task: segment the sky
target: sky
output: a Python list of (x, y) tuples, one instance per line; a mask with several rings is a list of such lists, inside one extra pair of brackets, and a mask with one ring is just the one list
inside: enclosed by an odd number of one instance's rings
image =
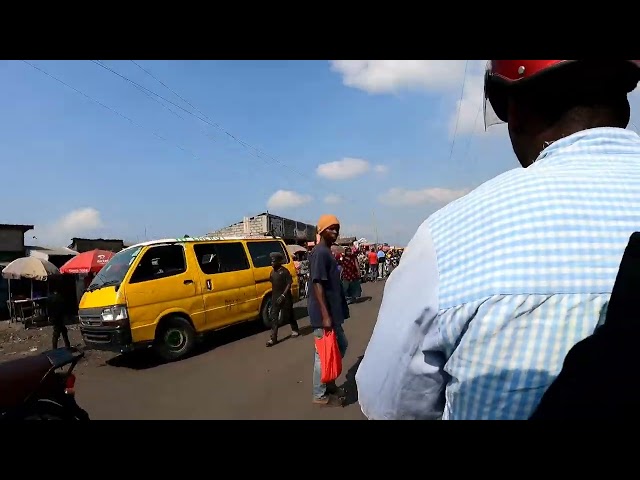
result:
[[(322, 213), (335, 213), (341, 221), (341, 234), (405, 246), (419, 226), (431, 213), (502, 172), (520, 167), (512, 151), (504, 124), (484, 129), (482, 110), (484, 60), (191, 61), (36, 61), (0, 61), (0, 153), (4, 167), (3, 202), (0, 208), (0, 223), (34, 224), (36, 228), (25, 235), (26, 243), (53, 246), (69, 245), (71, 237), (119, 238), (129, 242), (187, 235), (202, 235), (264, 211), (313, 224)], [(633, 126), (640, 123), (640, 99), (635, 91), (631, 96)]]

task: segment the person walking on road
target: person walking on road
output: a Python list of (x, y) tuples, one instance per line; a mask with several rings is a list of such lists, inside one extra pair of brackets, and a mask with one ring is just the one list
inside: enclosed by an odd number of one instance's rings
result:
[(284, 257), (282, 253), (278, 252), (272, 252), (270, 256), (273, 269), (270, 275), (270, 279), (272, 286), (271, 326), (271, 337), (265, 346), (270, 347), (277, 343), (277, 336), (280, 323), (289, 323), (292, 331), (291, 338), (299, 337), (299, 328), (294, 314), (293, 305), (293, 299), (291, 289), (293, 281), (290, 273), (287, 268), (283, 267)]
[(485, 124), (506, 123), (514, 152), (522, 167), (502, 174), (430, 216), (417, 231), (404, 254), (401, 265), (387, 281), (377, 323), (355, 378), (362, 412), (371, 419), (529, 419), (541, 399), (562, 368), (567, 353), (576, 344), (593, 333), (606, 311), (625, 247), (640, 224), (640, 135), (626, 128), (630, 120), (629, 95), (640, 81), (640, 60), (490, 60), (485, 75)]
[(66, 348), (71, 348), (70, 338), (69, 340), (68, 331), (65, 322), (64, 312), (62, 298), (57, 289), (57, 287), (49, 297), (48, 310), (49, 319), (53, 326), (52, 339), (52, 347), (54, 350), (58, 348), (59, 339), (61, 335)]
[[(321, 215), (317, 225), (320, 240), (310, 253), (310, 283), (308, 305), (309, 318), (315, 338), (322, 338), (326, 330), (333, 329), (336, 335), (341, 357), (345, 355), (348, 343), (343, 327), (344, 321), (349, 318), (349, 310), (338, 270), (338, 264), (330, 249), (338, 238), (340, 227), (339, 219), (333, 215)], [(321, 367), (319, 355), (316, 348), (314, 357), (313, 378), (313, 403), (321, 406), (336, 407), (343, 406), (345, 395), (344, 389), (336, 387), (335, 382), (325, 384), (321, 383)]]
[(368, 272), (370, 281), (376, 281), (378, 274), (378, 256), (373, 245), (367, 255), (369, 269)]
[(344, 254), (341, 258), (340, 263), (342, 267), (342, 281), (347, 303), (350, 304), (360, 299), (362, 295), (362, 290), (360, 276), (360, 270), (355, 253), (351, 248), (347, 248)]
[(378, 249), (377, 255), (378, 269), (378, 279), (384, 279), (386, 272), (385, 273), (386, 259), (386, 254), (383, 249), (383, 246), (379, 246)]

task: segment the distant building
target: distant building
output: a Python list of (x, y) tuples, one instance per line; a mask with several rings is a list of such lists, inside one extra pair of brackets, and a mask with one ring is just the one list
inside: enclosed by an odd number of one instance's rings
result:
[(25, 252), (26, 256), (31, 256), (43, 259), (52, 263), (59, 268), (70, 259), (78, 254), (78, 252), (65, 247), (55, 248), (39, 246), (25, 246)]
[(287, 244), (300, 244), (304, 245), (310, 241), (315, 241), (316, 237), (316, 226), (264, 212), (258, 215), (251, 217), (245, 217), (242, 221), (223, 228), (208, 234), (210, 236), (231, 236), (254, 235), (273, 235), (277, 237), (281, 237)]
[(126, 247), (124, 241), (120, 239), (90, 239), (73, 237), (71, 244), (67, 247), (79, 253), (90, 251), (97, 249), (109, 251), (116, 253), (122, 250)]
[(353, 246), (354, 242), (358, 241), (357, 240), (357, 237), (353, 236), (355, 237), (341, 237), (336, 240), (336, 244), (340, 246)]
[[(26, 256), (24, 236), (27, 231), (31, 230), (35, 227), (31, 225), (0, 224), (0, 270), (16, 259)], [(8, 282), (0, 276), (0, 318), (8, 318), (7, 300), (9, 299), (8, 294)]]
[[(77, 314), (77, 308), (82, 290), (80, 290), (80, 296), (78, 296), (78, 284), (82, 287), (82, 279), (78, 278), (78, 275), (62, 275), (56, 282), (58, 291), (61, 295), (65, 313), (72, 315)], [(78, 254), (78, 252), (65, 247), (25, 246), (26, 255), (39, 258), (50, 262), (54, 265), (59, 268)]]
[(25, 256), (25, 242), (24, 237), (26, 232), (33, 229), (33, 225), (0, 224), (0, 263), (3, 267), (7, 264), (16, 259)]

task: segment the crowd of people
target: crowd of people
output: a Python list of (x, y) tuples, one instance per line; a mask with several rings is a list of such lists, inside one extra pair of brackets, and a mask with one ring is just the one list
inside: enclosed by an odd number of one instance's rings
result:
[(373, 246), (369, 247), (361, 247), (358, 251), (357, 256), (359, 265), (365, 281), (371, 281), (382, 280), (388, 277), (394, 269), (398, 266), (404, 249), (395, 248), (384, 245)]
[[(344, 247), (333, 245), (331, 249), (337, 263), (340, 276), (347, 300), (350, 304), (362, 296), (361, 284), (366, 282), (382, 280), (386, 279), (399, 264), (403, 253), (405, 249), (382, 245), (357, 245)], [(299, 251), (293, 254), (294, 263), (296, 268), (303, 297), (308, 295), (307, 283), (309, 268), (308, 252)]]
[(403, 249), (398, 249), (384, 245), (361, 246), (347, 247), (342, 251), (337, 247), (334, 254), (336, 258), (347, 302), (352, 303), (360, 298), (362, 293), (361, 286), (362, 282), (382, 280), (386, 279), (399, 264)]

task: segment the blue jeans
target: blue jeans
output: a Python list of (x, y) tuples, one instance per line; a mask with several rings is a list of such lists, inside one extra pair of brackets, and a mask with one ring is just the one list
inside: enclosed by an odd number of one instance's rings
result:
[[(321, 367), (319, 355), (314, 343), (314, 353), (313, 386), (313, 394), (315, 399), (320, 399), (326, 397), (326, 384), (321, 383)], [(337, 338), (338, 347), (340, 351), (342, 358), (344, 358), (348, 345), (348, 342), (344, 331), (342, 325), (333, 327)], [(324, 328), (317, 328), (312, 331), (315, 338), (321, 338), (324, 334)]]

